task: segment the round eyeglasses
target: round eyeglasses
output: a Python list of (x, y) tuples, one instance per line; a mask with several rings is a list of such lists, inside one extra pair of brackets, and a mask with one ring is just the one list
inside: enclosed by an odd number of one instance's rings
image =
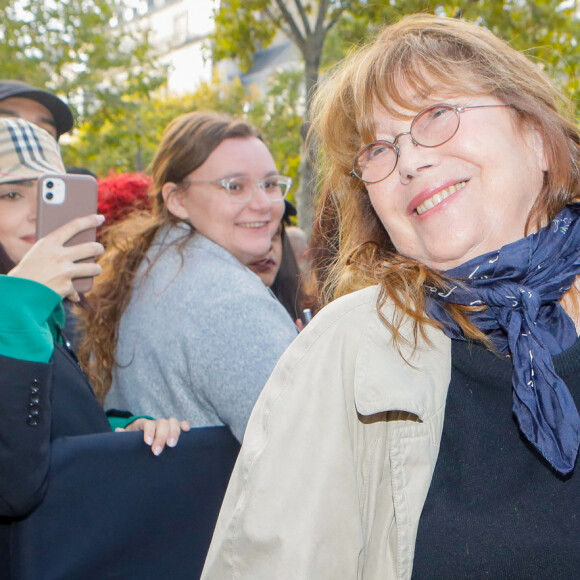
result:
[(259, 180), (248, 177), (234, 177), (215, 180), (203, 181), (186, 180), (183, 184), (187, 187), (192, 184), (210, 184), (222, 188), (226, 190), (231, 200), (237, 203), (246, 203), (251, 200), (257, 188), (261, 188), (272, 202), (283, 201), (290, 189), (293, 181), (290, 177), (274, 175)]
[(513, 107), (509, 104), (497, 104), (458, 106), (447, 104), (435, 104), (421, 111), (414, 117), (411, 123), (410, 131), (397, 134), (393, 141), (379, 140), (371, 143), (363, 147), (357, 154), (354, 159), (351, 175), (368, 184), (377, 183), (391, 175), (395, 169), (400, 155), (399, 138), (406, 135), (410, 136), (414, 145), (430, 148), (438, 147), (449, 141), (458, 131), (460, 124), (460, 114), (467, 110), (494, 107)]

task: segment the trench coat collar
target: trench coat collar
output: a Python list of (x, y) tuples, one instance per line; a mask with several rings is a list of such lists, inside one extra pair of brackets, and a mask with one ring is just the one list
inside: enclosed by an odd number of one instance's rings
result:
[[(386, 411), (406, 411), (414, 414), (422, 421), (426, 420), (445, 404), (451, 373), (451, 340), (440, 330), (429, 326), (426, 331), (431, 345), (419, 338), (415, 352), (409, 345), (400, 344), (400, 352), (393, 343), (391, 332), (381, 321), (378, 315), (370, 316), (361, 338), (355, 366), (354, 391), (357, 411), (363, 415), (370, 415)], [(393, 305), (387, 304), (382, 309), (382, 313), (388, 319), (393, 320)], [(402, 334), (412, 340), (411, 324), (404, 323), (401, 329)], [(378, 292), (378, 285), (374, 289), (375, 305)]]

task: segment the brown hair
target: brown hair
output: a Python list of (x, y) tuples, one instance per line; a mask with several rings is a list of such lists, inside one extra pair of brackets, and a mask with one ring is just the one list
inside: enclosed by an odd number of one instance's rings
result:
[[(177, 117), (166, 128), (152, 163), (151, 169), (153, 181), (149, 193), (152, 200), (152, 207), (150, 211), (135, 212), (126, 219), (106, 230), (104, 240), (106, 252), (99, 262), (104, 271), (96, 280), (95, 287), (88, 296), (88, 307), (79, 312), (80, 329), (84, 332), (79, 351), (79, 358), (89, 377), (97, 396), (103, 400), (110, 387), (115, 360), (114, 355), (121, 317), (130, 300), (137, 270), (144, 259), (157, 233), (166, 225), (182, 221), (167, 210), (162, 194), (162, 189), (165, 183), (174, 183), (181, 188), (187, 176), (205, 162), (209, 156), (224, 140), (234, 138), (260, 138), (259, 132), (249, 124), (214, 112), (194, 112)], [(185, 244), (195, 233), (191, 224), (186, 222), (190, 232), (180, 244)]]
[[(313, 128), (310, 137), (318, 140), (321, 153), (322, 194), (318, 205), (333, 218), (320, 227), (319, 238), (339, 247), (325, 281), (324, 296), (327, 301), (365, 286), (381, 283), (379, 307), (388, 299), (394, 300), (400, 318), (388, 324), (398, 337), (397, 331), (404, 315), (410, 315), (415, 322), (415, 333), (431, 322), (425, 314), (425, 286), (445, 287), (446, 281), (440, 274), (398, 253), (370, 203), (365, 185), (350, 175), (353, 159), (363, 145), (376, 139), (373, 126), (373, 108), (380, 104), (388, 113), (400, 118), (396, 108), (419, 111), (430, 96), (436, 94), (492, 95), (513, 107), (516, 122), (536, 129), (543, 140), (549, 171), (545, 173), (544, 184), (528, 218), (528, 225), (540, 226), (554, 217), (566, 204), (576, 197), (579, 184), (579, 133), (573, 121), (573, 107), (567, 98), (553, 86), (547, 75), (526, 57), (483, 28), (460, 20), (424, 15), (411, 15), (386, 28), (373, 43), (359, 50), (343, 61), (318, 90), (313, 105)], [(468, 337), (483, 339), (483, 335), (471, 325), (460, 308), (450, 307), (451, 312)], [(409, 95), (417, 95), (410, 103)]]

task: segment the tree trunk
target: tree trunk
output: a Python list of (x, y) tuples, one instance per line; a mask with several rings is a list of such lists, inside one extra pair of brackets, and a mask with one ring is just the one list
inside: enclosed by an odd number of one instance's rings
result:
[(306, 97), (305, 112), (301, 128), (301, 148), (298, 189), (296, 195), (298, 215), (298, 224), (306, 233), (309, 239), (315, 214), (315, 203), (317, 191), (317, 177), (313, 162), (316, 158), (316, 152), (308, 148), (306, 139), (310, 126), (310, 107), (314, 91), (317, 83), (323, 43), (325, 39), (313, 38), (314, 42), (309, 42), (309, 54), (305, 56), (305, 87)]

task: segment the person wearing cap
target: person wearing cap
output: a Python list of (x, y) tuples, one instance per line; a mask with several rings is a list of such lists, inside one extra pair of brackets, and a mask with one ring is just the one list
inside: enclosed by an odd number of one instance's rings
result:
[[(51, 442), (60, 437), (111, 431), (112, 427), (75, 359), (61, 339), (63, 320), (62, 298), (78, 299), (71, 280), (76, 277), (98, 275), (101, 270), (98, 264), (78, 262), (102, 253), (103, 247), (96, 242), (64, 247), (65, 242), (81, 231), (100, 226), (104, 220), (100, 215), (90, 215), (75, 219), (35, 242), (36, 180), (44, 172), (65, 173), (58, 145), (48, 132), (22, 119), (0, 118), (0, 342), (0, 474), (0, 519), (7, 525), (24, 516), (41, 502), (47, 488)], [(174, 419), (154, 421), (143, 418), (133, 418), (126, 430), (143, 430), (145, 440), (152, 445), (154, 454), (158, 454), (165, 443), (173, 445), (182, 429), (187, 430), (188, 426)], [(11, 526), (2, 524), (0, 528), (0, 561), (6, 562), (4, 551)]]
[(46, 130), (53, 137), (58, 140), (62, 134), (69, 132), (73, 128), (74, 120), (72, 112), (68, 105), (55, 95), (46, 91), (35, 88), (26, 83), (16, 80), (0, 79), (0, 117), (14, 117), (24, 119)]

